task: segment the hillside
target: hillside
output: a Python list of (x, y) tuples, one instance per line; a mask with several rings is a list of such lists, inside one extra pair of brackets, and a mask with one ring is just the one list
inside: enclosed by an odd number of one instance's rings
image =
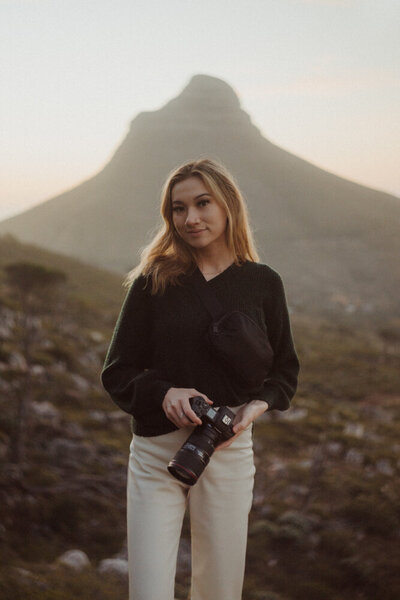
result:
[(159, 197), (162, 184), (170, 170), (185, 160), (209, 156), (225, 163), (235, 176), (249, 204), (251, 220), (263, 261), (280, 271), (286, 281), (295, 309), (328, 315), (355, 312), (362, 318), (391, 312), (400, 317), (398, 257), (400, 253), (400, 199), (344, 179), (317, 167), (270, 142), (253, 123), (250, 116), (242, 109), (236, 92), (225, 82), (215, 77), (195, 75), (178, 95), (156, 111), (139, 113), (132, 121), (128, 132), (106, 166), (97, 174), (69, 190), (21, 214), (0, 222), (0, 234), (9, 232), (21, 239), (108, 269), (124, 273), (137, 264), (139, 248), (147, 241), (159, 218)]
[[(2, 525), (0, 531), (0, 596), (9, 600), (66, 600), (75, 599), (123, 600), (127, 597), (125, 533), (125, 484), (130, 432), (129, 416), (116, 408), (100, 386), (99, 375), (121, 301), (120, 282), (108, 273), (30, 246), (30, 259), (68, 272), (67, 295), (62, 288), (47, 303), (32, 325), (37, 336), (31, 346), (31, 359), (27, 365), (16, 326), (22, 308), (5, 282), (4, 266), (26, 256), (27, 247), (3, 239), (0, 284), (0, 445)], [(399, 428), (400, 406), (400, 322), (391, 321), (390, 335), (379, 329), (365, 329), (294, 313), (293, 332), (301, 363), (300, 387), (290, 410), (279, 414), (276, 410), (263, 416), (256, 424), (255, 439), (257, 474), (253, 508), (251, 513), (245, 590), (243, 600), (396, 600), (400, 593), (399, 560), (400, 513), (398, 504), (400, 459)], [(25, 456), (20, 465), (10, 463), (7, 457), (18, 392), (26, 388), (29, 399)], [(187, 599), (189, 577), (188, 524), (185, 520), (178, 572), (177, 599)], [(66, 565), (65, 552), (74, 549), (85, 553), (90, 561), (76, 570)], [(105, 562), (109, 558), (117, 559), (117, 567)], [(22, 387), (28, 376), (29, 388)]]

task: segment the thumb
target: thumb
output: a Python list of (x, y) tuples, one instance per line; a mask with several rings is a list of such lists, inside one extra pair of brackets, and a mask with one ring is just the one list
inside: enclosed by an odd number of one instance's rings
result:
[(244, 430), (245, 428), (245, 424), (243, 420), (241, 420), (233, 426), (233, 430), (236, 434), (237, 433)]

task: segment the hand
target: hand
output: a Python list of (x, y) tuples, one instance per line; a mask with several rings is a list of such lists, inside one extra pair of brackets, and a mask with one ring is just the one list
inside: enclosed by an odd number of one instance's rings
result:
[(162, 407), (168, 419), (179, 428), (180, 428), (190, 425), (200, 425), (203, 423), (192, 409), (189, 400), (189, 398), (196, 396), (201, 396), (209, 404), (213, 403), (206, 395), (192, 388), (175, 388), (171, 387), (167, 392), (162, 403)]
[(214, 450), (220, 450), (229, 447), (235, 440), (255, 419), (266, 411), (268, 407), (268, 402), (261, 400), (252, 400), (239, 409), (235, 417), (233, 424), (233, 430), (235, 434), (234, 436), (218, 445)]

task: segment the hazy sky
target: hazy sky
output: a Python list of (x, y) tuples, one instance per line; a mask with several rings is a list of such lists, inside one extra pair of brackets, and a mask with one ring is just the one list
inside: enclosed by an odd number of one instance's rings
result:
[(180, 93), (194, 73), (214, 75), (231, 84), (254, 123), (271, 142), (327, 170), (371, 187), (400, 195), (400, 0), (19, 0), (0, 0), (0, 69), (1, 85), (0, 106), (2, 139), (0, 159), (1, 175), (0, 219), (14, 214), (72, 187), (98, 172), (112, 155), (128, 131), (130, 121), (142, 110), (155, 110)]

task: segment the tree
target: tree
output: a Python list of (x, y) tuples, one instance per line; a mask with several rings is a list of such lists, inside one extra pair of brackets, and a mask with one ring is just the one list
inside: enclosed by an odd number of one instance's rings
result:
[(62, 271), (50, 269), (42, 265), (28, 262), (16, 262), (5, 265), (6, 281), (17, 303), (17, 312), (15, 326), (15, 340), (22, 356), (22, 363), (19, 367), (14, 387), (16, 398), (16, 406), (14, 424), (10, 437), (9, 454), (10, 461), (16, 464), (20, 463), (24, 455), (25, 438), (27, 421), (27, 410), (31, 399), (31, 385), (32, 351), (35, 344), (44, 335), (41, 316), (50, 313), (55, 302), (56, 293), (60, 285), (66, 282), (67, 278), (66, 274)]

